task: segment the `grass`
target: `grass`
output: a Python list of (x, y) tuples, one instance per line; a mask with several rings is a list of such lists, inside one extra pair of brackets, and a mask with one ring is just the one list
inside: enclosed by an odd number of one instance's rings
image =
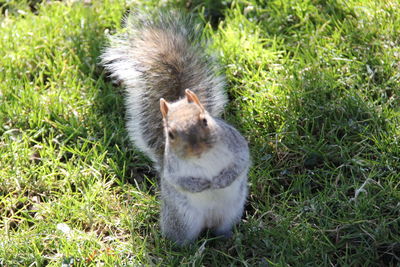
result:
[(250, 142), (253, 164), (249, 177), (250, 195), (242, 223), (236, 228), (234, 238), (228, 241), (212, 240), (205, 235), (192, 247), (177, 249), (161, 237), (158, 222), (159, 207), (156, 177), (147, 160), (131, 148), (124, 125), (123, 89), (111, 82), (98, 63), (106, 32), (114, 33), (120, 26), (121, 18), (129, 7), (145, 4), (109, 0), (105, 1), (0, 1), (0, 194), (0, 266), (88, 266), (103, 265), (284, 266), (394, 266), (400, 262), (400, 6), (396, 1), (326, 1), (254, 0), (213, 3), (194, 1), (189, 6), (182, 2), (146, 2), (148, 8), (185, 6), (208, 23), (203, 34), (214, 39), (211, 49), (219, 55), (225, 68), (230, 101), (224, 117), (241, 130)]

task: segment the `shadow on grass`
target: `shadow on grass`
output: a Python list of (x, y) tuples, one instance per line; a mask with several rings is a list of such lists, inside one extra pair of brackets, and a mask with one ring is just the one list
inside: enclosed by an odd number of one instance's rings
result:
[[(368, 150), (366, 144), (373, 147), (373, 137), (387, 130), (387, 124), (385, 114), (379, 111), (376, 102), (383, 94), (385, 99), (389, 99), (396, 87), (392, 82), (388, 87), (386, 81), (390, 80), (390, 72), (381, 71), (374, 73), (373, 82), (369, 80), (367, 70), (370, 67), (374, 69), (388, 69), (388, 66), (381, 66), (382, 48), (373, 41), (379, 36), (373, 32), (367, 32), (356, 27), (351, 19), (355, 18), (354, 12), (343, 8), (336, 0), (329, 1), (318, 1), (315, 5), (318, 9), (319, 13), (310, 17), (315, 29), (319, 27), (329, 19), (339, 25), (349, 23), (352, 31), (345, 39), (351, 49), (356, 48), (352, 53), (358, 53), (354, 57), (360, 57), (366, 61), (354, 66), (342, 64), (332, 61), (330, 67), (324, 61), (318, 61), (318, 55), (303, 54), (305, 62), (299, 69), (289, 67), (289, 76), (294, 77), (284, 82), (284, 86), (291, 87), (289, 109), (280, 120), (288, 132), (283, 135), (280, 143), (285, 144), (281, 149), (267, 144), (265, 138), (254, 138), (253, 148), (257, 148), (256, 153), (259, 157), (254, 160), (256, 165), (265, 166), (265, 159), (269, 160), (270, 166), (277, 169), (276, 176), (284, 176), (288, 174), (305, 174), (310, 170), (314, 170), (340, 167), (355, 156), (367, 156), (376, 150)], [(298, 44), (306, 50), (318, 49), (308, 45), (308, 39), (301, 40), (301, 35), (304, 30), (304, 37), (310, 35), (295, 10), (289, 8), (275, 14), (276, 18), (271, 20), (268, 16), (260, 21), (260, 30), (286, 40), (287, 54), (292, 55), (293, 50)], [(352, 81), (348, 81), (341, 77), (340, 68), (351, 67), (358, 77)], [(280, 135), (278, 127), (272, 122), (264, 127), (270, 129)], [(264, 126), (254, 124), (253, 132), (257, 132)], [(282, 180), (284, 189), (291, 184), (291, 181)], [(277, 158), (270, 160), (269, 154), (276, 153)], [(293, 31), (299, 31), (298, 35), (293, 35)], [(384, 85), (385, 91), (377, 87)], [(277, 188), (276, 195), (283, 190)], [(268, 1), (264, 7), (268, 8)], [(343, 158), (343, 149), (346, 153)], [(279, 27), (274, 26), (279, 23)]]
[[(268, 193), (277, 198), (284, 198), (283, 193), (291, 194), (290, 199), (295, 200), (303, 193), (304, 188), (309, 188), (310, 198), (317, 195), (328, 188), (334, 189), (332, 185), (339, 186), (343, 183), (349, 185), (348, 194), (353, 193), (352, 182), (342, 180), (334, 181), (334, 176), (340, 174), (344, 177), (363, 177), (366, 168), (371, 166), (360, 166), (354, 159), (360, 159), (374, 161), (377, 157), (372, 136), (386, 129), (386, 118), (361, 96), (358, 88), (338, 84), (335, 76), (330, 75), (331, 69), (325, 69), (318, 65), (292, 80), (290, 87), (297, 88), (292, 93), (293, 102), (284, 119), (290, 131), (283, 136), (281, 141), (287, 149), (278, 148), (279, 158), (266, 165), (262, 162), (263, 153), (255, 161), (259, 168), (276, 168), (272, 172), (272, 176), (280, 178), (268, 182)], [(98, 90), (93, 108), (97, 120), (86, 122), (103, 142), (109, 156), (115, 164), (113, 168), (122, 183), (128, 182), (140, 185), (147, 182), (142, 176), (155, 177), (148, 161), (132, 149), (125, 128), (123, 92), (118, 86), (113, 85), (98, 63), (102, 48), (106, 42), (100, 28), (92, 31), (85, 31), (74, 37), (75, 47), (82, 63), (80, 67), (82, 74), (93, 79)], [(248, 240), (256, 240), (253, 245), (257, 245), (259, 249), (245, 248), (250, 253), (255, 253), (261, 257), (265, 256), (266, 246), (263, 240), (257, 238), (261, 232), (265, 237), (272, 234), (258, 228), (249, 234)], [(398, 252), (398, 246), (381, 242), (376, 249), (384, 262), (392, 262), (396, 259), (389, 254)], [(330, 5), (322, 5), (321, 12), (326, 12), (329, 16), (333, 14), (343, 20), (350, 14), (331, 3)], [(335, 244), (337, 248), (331, 258), (342, 257), (347, 251), (345, 247)], [(283, 25), (282, 35), (292, 30), (293, 24)], [(254, 215), (259, 208), (248, 205), (248, 215)], [(297, 176), (305, 179), (297, 186), (293, 185)], [(352, 244), (363, 242), (362, 237), (351, 239)], [(253, 150), (266, 144), (252, 143)], [(269, 244), (268, 251), (273, 254), (275, 248)], [(255, 192), (262, 197), (265, 191)], [(383, 80), (379, 78), (377, 85)], [(224, 9), (218, 9), (222, 14)], [(342, 204), (336, 200), (335, 204)], [(378, 53), (374, 58), (379, 58)], [(89, 64), (85, 64), (89, 58)], [(287, 231), (286, 227), (281, 231)], [(316, 224), (321, 222), (316, 220)]]
[[(254, 134), (252, 145), (254, 168), (253, 192), (251, 202), (256, 206), (247, 208), (251, 216), (255, 210), (261, 210), (266, 201), (266, 195), (270, 196), (272, 206), (267, 207), (272, 215), (276, 209), (282, 215), (291, 216), (290, 212), (282, 211), (272, 205), (276, 203), (302, 216), (304, 210), (298, 211), (299, 207), (317, 199), (320, 209), (318, 214), (298, 223), (302, 225), (308, 223), (324, 229), (326, 222), (321, 217), (342, 220), (352, 223), (354, 212), (360, 212), (362, 219), (371, 216), (376, 220), (387, 217), (389, 221), (395, 217), (392, 213), (370, 206), (361, 211), (358, 207), (348, 203), (358, 186), (370, 176), (379, 183), (394, 176), (390, 170), (400, 173), (395, 158), (387, 160), (379, 159), (388, 151), (377, 149), (382, 134), (390, 134), (390, 119), (384, 111), (384, 106), (399, 86), (391, 81), (396, 71), (390, 62), (383, 62), (383, 42), (374, 28), (370, 31), (357, 27), (354, 12), (345, 9), (335, 1), (318, 1), (317, 6), (319, 13), (315, 17), (311, 14), (309, 20), (313, 22), (312, 29), (318, 29), (327, 21), (334, 21), (333, 25), (344, 25), (343, 43), (348, 46), (343, 55), (344, 61), (329, 58), (327, 62), (315, 52), (321, 48), (308, 43), (310, 36), (310, 31), (297, 15), (295, 9), (283, 10), (271, 19), (271, 14), (265, 14), (265, 21), (260, 20), (260, 29), (267, 36), (271, 36), (284, 40), (283, 48), (289, 56), (295, 55), (298, 44), (305, 51), (311, 51), (316, 54), (297, 54), (301, 59), (290, 61), (294, 66), (288, 66), (287, 80), (281, 81), (290, 98), (288, 108), (279, 119), (283, 122), (271, 131), (278, 136), (276, 143), (269, 134), (264, 136), (261, 124), (252, 124), (248, 132)], [(340, 265), (349, 251), (354, 254), (369, 250), (373, 252), (378, 261), (387, 264), (397, 263), (399, 258), (395, 256), (398, 250), (396, 240), (393, 236), (388, 243), (384, 238), (371, 239), (364, 229), (369, 228), (367, 222), (335, 233), (344, 240), (339, 242), (332, 234), (332, 243), (335, 249), (329, 253), (329, 258)], [(377, 192), (369, 201), (379, 206), (386, 202), (395, 207), (396, 199), (385, 196), (385, 189), (376, 187)], [(393, 221), (376, 223), (375, 227), (386, 227), (385, 223), (393, 225)], [(385, 233), (395, 236), (399, 229), (394, 228)], [(329, 223), (330, 228), (342, 227), (342, 223)], [(271, 218), (262, 222), (276, 228)], [(270, 119), (270, 124), (263, 126), (268, 129), (274, 128), (274, 121)], [(263, 242), (255, 239), (255, 243), (260, 247), (267, 247)], [(240, 122), (241, 111), (234, 117)], [(356, 258), (350, 256), (347, 260), (351, 261)], [(277, 229), (283, 232), (288, 229)]]

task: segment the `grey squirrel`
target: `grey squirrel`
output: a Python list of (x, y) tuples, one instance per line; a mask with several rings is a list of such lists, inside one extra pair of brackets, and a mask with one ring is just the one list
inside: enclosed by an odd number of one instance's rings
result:
[(102, 63), (115, 79), (119, 80), (126, 88), (127, 129), (132, 142), (152, 160), (161, 178), (161, 228), (163, 235), (181, 245), (187, 244), (196, 239), (203, 229), (212, 229), (216, 235), (231, 236), (233, 226), (241, 219), (247, 194), (247, 174), (250, 164), (248, 145), (246, 141), (237, 130), (219, 118), (227, 101), (223, 88), (225, 83), (217, 65), (213, 59), (205, 53), (201, 40), (201, 29), (190, 16), (176, 11), (161, 11), (156, 14), (132, 12), (125, 20), (125, 31), (110, 38), (110, 43), (102, 55)]

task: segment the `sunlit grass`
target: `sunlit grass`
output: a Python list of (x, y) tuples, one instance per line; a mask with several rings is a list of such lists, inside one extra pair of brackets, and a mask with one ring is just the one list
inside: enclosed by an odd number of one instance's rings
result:
[[(111, 1), (9, 1), (0, 4), (0, 186), (0, 265), (84, 265), (196, 265), (299, 266), (394, 265), (399, 263), (400, 247), (400, 64), (400, 5), (395, 1), (291, 1), (287, 0), (204, 3), (194, 1), (189, 6), (182, 2), (149, 2), (145, 4)], [(158, 222), (159, 208), (157, 178), (148, 161), (131, 147), (124, 126), (123, 92), (121, 86), (112, 83), (98, 62), (106, 35), (120, 29), (122, 15), (134, 5), (153, 9), (163, 5), (186, 7), (206, 22), (204, 35), (214, 40), (209, 49), (219, 57), (227, 77), (230, 101), (224, 117), (242, 132), (250, 142), (253, 164), (250, 174), (250, 194), (245, 214), (231, 241), (213, 240), (205, 235), (192, 247), (178, 249), (161, 237)]]

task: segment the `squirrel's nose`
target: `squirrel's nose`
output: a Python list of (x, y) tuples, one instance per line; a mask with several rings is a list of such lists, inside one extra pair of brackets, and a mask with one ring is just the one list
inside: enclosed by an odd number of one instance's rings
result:
[(192, 155), (193, 156), (200, 156), (202, 154), (203, 150), (202, 146), (198, 143), (197, 142), (195, 143), (191, 143), (188, 148), (189, 148), (188, 150), (188, 154)]
[(200, 145), (198, 143), (194, 143), (193, 145), (192, 143), (192, 150), (195, 151), (199, 150), (200, 149)]

